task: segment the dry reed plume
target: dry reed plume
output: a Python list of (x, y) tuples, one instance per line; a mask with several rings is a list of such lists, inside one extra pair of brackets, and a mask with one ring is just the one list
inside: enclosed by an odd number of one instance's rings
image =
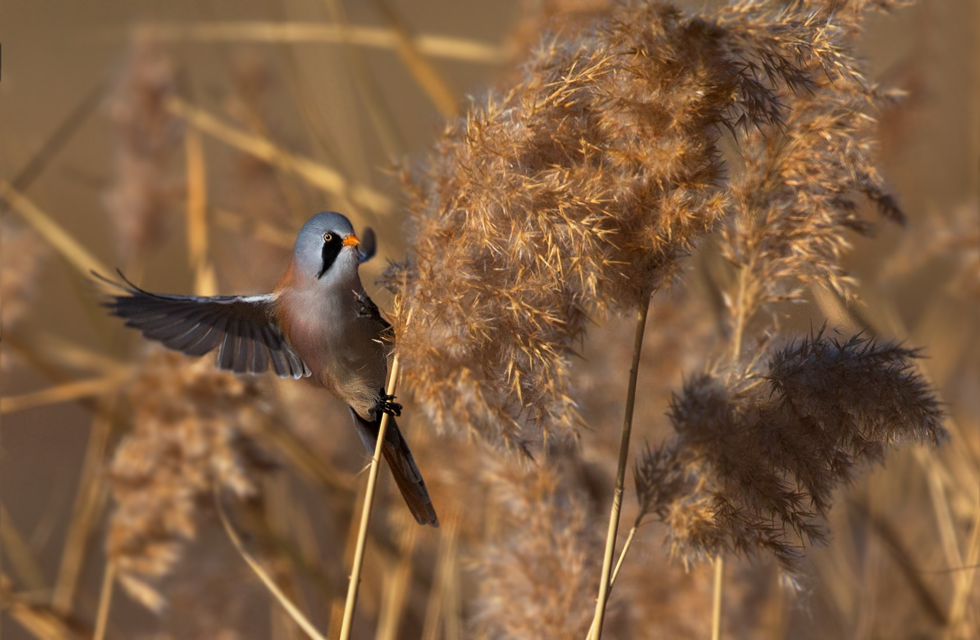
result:
[[(859, 138), (831, 118), (841, 105), (817, 92), (833, 83), (849, 88), (861, 79), (847, 48), (846, 31), (832, 10), (745, 3), (692, 18), (663, 3), (617, 7), (592, 27), (566, 37), (546, 38), (525, 66), (523, 79), (511, 90), (490, 96), (463, 120), (450, 124), (428, 165), (414, 176), (410, 185), (413, 232), (409, 262), (389, 275), (393, 284), (406, 279), (396, 325), (412, 391), (437, 427), (470, 428), (489, 439), (524, 448), (535, 432), (568, 432), (580, 423), (568, 377), (570, 348), (583, 336), (588, 316), (606, 309), (626, 309), (668, 281), (696, 241), (730, 213), (756, 220), (759, 213), (747, 200), (751, 185), (732, 189), (725, 179), (719, 141), (725, 130), (757, 129), (759, 140), (806, 119), (811, 126), (809, 142), (835, 133), (809, 161), (830, 179), (861, 171), (824, 198), (841, 209), (855, 183), (882, 202), (887, 202), (861, 148), (843, 150)], [(802, 242), (810, 230), (788, 219), (786, 231)], [(838, 223), (820, 257), (836, 257)], [(793, 99), (793, 95), (816, 93), (817, 97)], [(836, 171), (830, 166), (851, 159)]]
[(104, 203), (117, 231), (117, 252), (124, 263), (160, 244), (171, 224), (171, 207), (180, 199), (183, 186), (180, 174), (175, 172), (175, 160), (181, 148), (182, 125), (164, 109), (167, 98), (175, 94), (175, 72), (169, 56), (151, 37), (134, 37), (130, 43), (131, 53), (116, 80), (113, 92), (107, 103), (108, 113), (116, 133), (115, 172), (113, 184), (104, 197)]
[(500, 460), (487, 465), (486, 488), (497, 508), (499, 533), (482, 544), (474, 567), (479, 581), (479, 608), (475, 616), (479, 628), (493, 638), (583, 638), (591, 620), (592, 610), (585, 606), (594, 590), (594, 576), (599, 567), (600, 541), (588, 516), (587, 505), (567, 481), (563, 482), (557, 470), (543, 466), (530, 472), (516, 467), (512, 461)]
[[(3, 275), (0, 279), (0, 323), (5, 334), (21, 322), (37, 295), (37, 280), (48, 253), (47, 247), (34, 232), (4, 218), (0, 222), (0, 271)], [(0, 371), (6, 371), (10, 366), (10, 356), (5, 345), (0, 352)]]
[(106, 543), (108, 556), (116, 564), (120, 581), (132, 596), (158, 612), (166, 603), (149, 581), (158, 580), (170, 573), (182, 554), (183, 544), (196, 536), (199, 509), (216, 491), (228, 490), (243, 498), (255, 492), (247, 468), (252, 459), (245, 439), (264, 418), (263, 402), (253, 382), (216, 369), (208, 360), (191, 361), (178, 354), (154, 348), (122, 391), (123, 414), (131, 416), (130, 432), (120, 441), (107, 471), (117, 509), (112, 514)]
[[(729, 332), (727, 389), (721, 378), (702, 377), (673, 407), (679, 430), (702, 411), (706, 418), (696, 442), (728, 445), (729, 429), (742, 433), (741, 413), (760, 404), (750, 393), (753, 363), (765, 355), (764, 346), (743, 354), (749, 324), (763, 307), (800, 297), (803, 285), (818, 282), (843, 292), (850, 281), (840, 265), (851, 232), (867, 233), (872, 226), (858, 215), (857, 195), (865, 195), (889, 220), (905, 221), (872, 162), (873, 113), (889, 97), (866, 80), (851, 49), (867, 9), (891, 8), (891, 3), (793, 4), (742, 3), (690, 17), (663, 3), (614, 6), (602, 20), (569, 36), (544, 38), (513, 89), (492, 95), (444, 133), (428, 165), (409, 178), (412, 235), (409, 261), (388, 271), (388, 282), (399, 295), (394, 324), (412, 392), (435, 426), (472, 432), (526, 453), (536, 437), (571, 433), (581, 422), (569, 376), (572, 348), (584, 335), (589, 315), (634, 307), (677, 275), (679, 263), (706, 234), (718, 229), (722, 253), (734, 272), (732, 290), (723, 291)], [(787, 570), (797, 570), (797, 547), (785, 542), (787, 527), (807, 541), (823, 538), (808, 508), (825, 515), (832, 487), (850, 477), (851, 458), (868, 459), (896, 430), (919, 437), (940, 432), (938, 411), (922, 380), (907, 372), (910, 353), (891, 347), (862, 349), (858, 339), (837, 346), (838, 364), (855, 367), (876, 392), (870, 405), (799, 408), (797, 441), (778, 451), (764, 437), (741, 442), (740, 452), (752, 451), (763, 468), (779, 469), (764, 478), (723, 468), (719, 484), (740, 494), (708, 489), (709, 469), (685, 469), (679, 476), (705, 492), (682, 491), (694, 504), (670, 523), (674, 539), (699, 541), (687, 546), (701, 560), (727, 549), (743, 552), (769, 549)], [(844, 421), (827, 441), (812, 442), (814, 425), (858, 409), (867, 417), (903, 397), (878, 390), (897, 386), (895, 375), (920, 393), (906, 400), (928, 416), (929, 423)], [(653, 476), (640, 490), (656, 493), (659, 479), (678, 484), (678, 452), (659, 451), (640, 466)], [(744, 163), (736, 179), (726, 177), (720, 139), (733, 135)], [(847, 383), (821, 372), (819, 362), (808, 374), (823, 380), (828, 399)], [(818, 336), (798, 351), (831, 349)], [(782, 473), (802, 484), (805, 495), (785, 485)], [(806, 447), (818, 458), (788, 463)], [(692, 457), (708, 465), (709, 456), (697, 451)], [(769, 435), (780, 443), (794, 435)]]
[(792, 580), (798, 577), (802, 549), (808, 544), (826, 543), (828, 533), (819, 521), (830, 511), (833, 490), (852, 481), (858, 464), (882, 461), (888, 447), (903, 441), (937, 441), (944, 435), (939, 407), (929, 388), (912, 370), (913, 351), (855, 336), (842, 342), (818, 334), (776, 350), (763, 370), (743, 372), (726, 378), (710, 372), (693, 377), (671, 403), (670, 416), (677, 438), (644, 454), (634, 470), (641, 515), (654, 514), (668, 525), (670, 553), (687, 563), (707, 560), (724, 551), (753, 555), (770, 552)]

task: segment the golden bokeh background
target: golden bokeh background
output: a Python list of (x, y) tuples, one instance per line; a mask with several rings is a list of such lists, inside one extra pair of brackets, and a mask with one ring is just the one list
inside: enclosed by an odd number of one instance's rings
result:
[[(383, 309), (392, 297), (375, 284), (387, 261), (404, 257), (406, 232), (397, 162), (418, 163), (436, 140), (450, 111), (461, 113), (495, 87), (506, 88), (523, 53), (540, 38), (541, 13), (590, 12), (588, 2), (249, 0), (243, 2), (7, 0), (0, 9), (0, 175), (96, 259), (150, 290), (189, 293), (201, 283), (187, 239), (187, 131), (202, 145), (210, 262), (220, 294), (270, 291), (288, 264), (290, 235), (316, 210), (340, 210), (378, 232), (379, 257), (361, 269), (366, 288)], [(947, 570), (978, 554), (980, 398), (980, 5), (969, 0), (925, 1), (871, 19), (860, 42), (870, 79), (908, 92), (908, 98), (882, 115), (880, 168), (911, 219), (906, 229), (882, 225), (874, 240), (857, 239), (845, 265), (859, 280), (861, 305), (849, 310), (815, 294), (782, 328), (803, 333), (824, 322), (850, 333), (864, 329), (924, 350), (923, 365), (956, 428), (940, 453), (910, 446), (839, 493), (830, 548), (813, 550), (814, 582), (801, 598), (777, 589), (771, 565), (746, 562), (731, 570), (728, 637), (816, 638), (969, 637), (980, 623), (977, 572)], [(144, 361), (142, 342), (99, 308), (97, 292), (70, 263), (36, 236), (15, 236), (25, 220), (4, 205), (3, 397), (15, 399), (3, 410), (0, 446), (4, 639), (91, 636), (104, 573), (107, 517), (114, 507), (103, 482), (89, 497), (90, 481), (124, 435), (117, 430), (94, 438), (92, 394), (69, 384), (90, 379), (115, 390), (114, 367)], [(279, 578), (291, 585), (318, 627), (335, 635), (353, 498), (367, 460), (340, 403), (308, 387), (262, 380), (260, 388), (289, 404), (295, 441), (257, 438), (280, 469), (259, 480), (266, 505), (237, 521)], [(452, 505), (441, 530), (417, 530), (394, 514), (369, 554), (355, 637), (490, 637), (479, 624), (482, 544), (493, 535), (493, 515), (481, 516), (478, 526), (452, 510), (481, 510), (466, 476), (491, 473), (476, 464), (482, 444), (431, 431), (409, 418), (405, 428), (438, 504)], [(116, 589), (107, 638), (303, 638), (244, 563), (208, 509), (165, 591), (170, 606), (159, 616)], [(667, 562), (662, 531), (651, 524), (631, 563), (648, 567), (629, 576), (608, 637), (708, 637), (712, 569)], [(592, 527), (603, 532), (622, 412), (632, 319), (612, 318), (591, 332), (577, 376), (590, 429), (580, 442), (599, 514)], [(274, 147), (261, 159), (210, 130), (165, 112), (149, 140), (169, 146), (152, 177), (126, 167), (126, 148), (142, 135), (126, 123), (162, 76), (190, 110)], [(664, 437), (666, 402), (700, 358), (658, 331), (656, 314), (648, 329), (634, 450)], [(394, 47), (319, 41), (187, 30), (197, 25), (286, 24), (344, 24), (377, 32), (444, 37), (417, 60)], [(65, 578), (65, 548), (74, 549), (78, 573), (67, 622), (50, 623), (46, 607)], [(320, 458), (349, 484), (339, 497), (316, 483), (317, 471), (296, 467), (297, 446)], [(109, 209), (149, 202), (157, 208), (144, 236), (131, 235)], [(969, 628), (941, 625), (956, 594), (966, 590)], [(327, 166), (349, 189), (339, 196), (308, 177)], [(373, 207), (349, 190), (358, 184), (392, 203)], [(310, 172), (289, 168), (285, 153), (313, 160)], [(689, 316), (668, 310), (663, 322), (672, 328)], [(65, 390), (67, 399), (30, 395), (51, 388)], [(386, 504), (402, 508), (385, 478)], [(392, 598), (400, 598), (399, 617), (391, 622)], [(80, 509), (90, 515), (79, 542)]]

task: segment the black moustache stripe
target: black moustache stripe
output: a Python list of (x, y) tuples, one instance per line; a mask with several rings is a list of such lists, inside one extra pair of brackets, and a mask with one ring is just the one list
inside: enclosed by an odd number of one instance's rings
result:
[(317, 276), (318, 280), (329, 270), (336, 260), (343, 248), (343, 241), (339, 234), (334, 234), (331, 242), (324, 242), (321, 252), (322, 260), (322, 267)]

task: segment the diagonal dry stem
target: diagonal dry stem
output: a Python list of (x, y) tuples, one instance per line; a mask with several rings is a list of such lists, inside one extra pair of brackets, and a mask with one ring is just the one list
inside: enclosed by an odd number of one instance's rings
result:
[[(284, 63), (284, 75), (295, 105), (304, 123), (310, 140), (327, 160), (350, 182), (353, 174), (349, 155), (342, 150), (343, 146), (339, 144), (323, 121), (318, 110), (310, 96), (309, 84), (304, 78), (296, 49), (285, 42), (277, 42), (276, 46)], [(355, 208), (351, 210), (355, 217), (363, 219), (367, 212), (363, 211), (356, 207), (356, 203), (350, 202)], [(301, 221), (306, 221), (304, 216)]]
[[(373, 499), (377, 481), (385, 435), (390, 421), (389, 413), (383, 413), (380, 423), (375, 451), (371, 462), (364, 502), (350, 580), (341, 629), (340, 640), (349, 640), (351, 632), (354, 611), (356, 604), (368, 527), (370, 521)], [(387, 396), (394, 396), (396, 390), (400, 365), (400, 359), (397, 353), (393, 360), (386, 391)]]
[(166, 104), (167, 110), (173, 115), (182, 119), (191, 126), (263, 161), (296, 174), (325, 192), (343, 199), (349, 199), (375, 213), (384, 216), (390, 215), (395, 210), (395, 204), (391, 199), (371, 188), (360, 184), (349, 184), (341, 173), (312, 159), (288, 152), (268, 139), (245, 132), (223, 122), (210, 113), (177, 97), (171, 97)]
[[(31, 185), (82, 126), (102, 102), (109, 84), (104, 80), (100, 80), (49, 136), (31, 159), (16, 175), (11, 181), (12, 186), (19, 191), (25, 191)], [(0, 213), (5, 212), (6, 207), (0, 202)]]
[(127, 372), (119, 374), (71, 382), (51, 387), (38, 391), (12, 396), (7, 396), (0, 398), (0, 414), (9, 414), (54, 404), (99, 396), (116, 389), (130, 376)]
[(293, 247), (296, 235), (294, 232), (283, 229), (279, 226), (222, 209), (215, 208), (212, 213), (216, 224), (225, 229), (279, 247), (289, 249)]
[[(145, 35), (160, 41), (248, 42), (285, 43), (322, 43), (337, 44), (347, 42), (357, 46), (395, 50), (399, 47), (399, 36), (393, 29), (324, 23), (238, 21), (234, 22), (160, 23), (141, 25), (133, 29), (137, 35)], [(427, 56), (479, 63), (498, 64), (506, 62), (506, 53), (501, 46), (472, 40), (426, 34), (419, 34), (413, 38), (419, 52)]]
[[(351, 516), (347, 521), (347, 528), (344, 545), (342, 567), (352, 566), (355, 549), (357, 545), (357, 536), (359, 529), (359, 521), (352, 515), (363, 510), (363, 503), (366, 487), (363, 483), (358, 482), (352, 503)], [(339, 637), (342, 624), (345, 600), (337, 597), (330, 604), (330, 622), (328, 635), (332, 638)], [(356, 476), (360, 477), (361, 471)]]
[(421, 50), (418, 40), (410, 31), (398, 14), (393, 10), (385, 0), (375, 0), (375, 4), (381, 12), (397, 37), (397, 53), (417, 83), (425, 92), (444, 117), (449, 118), (457, 116), (459, 112), (458, 101), (447, 80), (435, 67)]
[[(96, 372), (108, 375), (118, 374), (129, 370), (129, 366), (116, 358), (92, 350), (56, 334), (43, 331), (22, 331), (16, 337), (17, 346), (28, 345), (41, 356), (60, 366), (70, 369)], [(4, 339), (15, 339), (13, 335), (5, 335)], [(62, 382), (62, 379), (56, 379), (55, 382)]]
[(391, 112), (382, 96), (381, 91), (360, 50), (355, 47), (350, 36), (351, 28), (340, 0), (325, 0), (327, 8), (332, 18), (340, 29), (340, 36), (343, 43), (348, 64), (348, 69), (357, 91), (366, 107), (368, 116), (378, 135), (379, 139), (389, 157), (400, 157), (404, 155), (405, 145)]
[(115, 410), (115, 401), (99, 403), (92, 425), (78, 486), (79, 490), (76, 496), (51, 602), (53, 611), (66, 615), (72, 611), (76, 592), (84, 561), (90, 533), (98, 519), (106, 497), (103, 463), (106, 447), (112, 427)]
[(28, 543), (16, 526), (2, 501), (0, 501), (0, 540), (4, 554), (23, 585), (31, 591), (44, 591), (48, 588), (43, 573)]
[(111, 605), (115, 576), (116, 566), (114, 562), (108, 561), (105, 567), (101, 593), (97, 612), (96, 625), (93, 635), (93, 640), (103, 640), (107, 627), (109, 612)]
[(87, 630), (80, 629), (78, 624), (73, 622), (71, 626), (59, 615), (46, 606), (35, 603), (19, 594), (13, 593), (10, 587), (10, 582), (6, 575), (0, 575), (0, 600), (3, 604), (4, 613), (19, 624), (29, 633), (40, 640), (72, 640), (91, 637), (91, 633)]
[(597, 601), (594, 621), (595, 633), (594, 637), (598, 640), (601, 636), (612, 574), (612, 563), (615, 547), (624, 490), (626, 469), (628, 465), (629, 447), (635, 401), (638, 370), (645, 328), (650, 302), (650, 293), (642, 295), (639, 305), (627, 398), (614, 493), (603, 559), (603, 566), (601, 571), (599, 593)]
[(228, 536), (238, 552), (267, 588), (280, 603), (295, 622), (314, 640), (326, 640), (306, 617), (287, 597), (257, 560), (246, 550), (242, 541), (228, 519), (221, 502), (220, 496), (216, 489), (215, 494), (215, 503), (218, 514)]
[[(609, 590), (607, 594), (607, 598), (616, 582), (626, 556), (632, 544), (639, 525), (639, 519), (631, 529), (618, 558), (609, 583)], [(588, 640), (593, 640), (595, 637), (595, 620), (594, 618), (586, 636)]]
[(112, 273), (110, 269), (94, 256), (63, 228), (23, 194), (6, 181), (0, 181), (0, 195), (22, 219), (32, 227), (75, 268), (87, 278), (92, 270), (104, 274)]

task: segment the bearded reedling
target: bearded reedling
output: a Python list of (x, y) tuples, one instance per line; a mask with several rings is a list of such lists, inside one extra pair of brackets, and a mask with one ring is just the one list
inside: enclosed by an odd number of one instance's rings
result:
[[(217, 348), (217, 368), (240, 373), (264, 373), (271, 365), (279, 377), (310, 378), (347, 404), (362, 441), (373, 455), (382, 414), (400, 415), (401, 406), (384, 393), (389, 347), (384, 335), (390, 327), (363, 288), (358, 272), (359, 265), (374, 255), (374, 233), (368, 228), (363, 246), (345, 215), (326, 211), (311, 218), (298, 233), (291, 264), (272, 293), (252, 296), (181, 296), (147, 292), (127, 281), (128, 286), (110, 282), (129, 295), (113, 296), (106, 304), (112, 314), (126, 319), (126, 325), (141, 330), (144, 336), (188, 355), (201, 356)], [(409, 509), (420, 524), (439, 525), (427, 489), (410, 450), (393, 419), (385, 435), (383, 453)]]

